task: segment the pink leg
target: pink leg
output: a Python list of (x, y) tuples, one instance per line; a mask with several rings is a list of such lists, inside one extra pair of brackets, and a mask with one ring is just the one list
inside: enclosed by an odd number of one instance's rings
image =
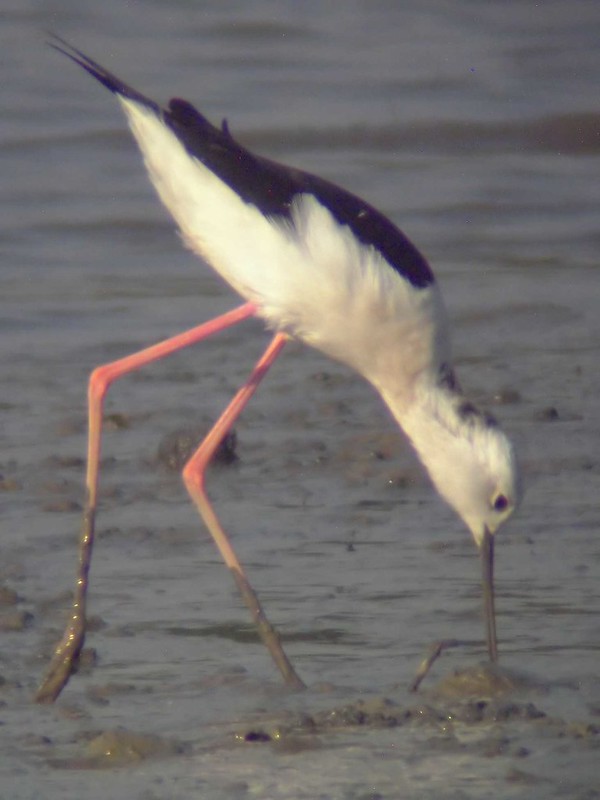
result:
[(238, 391), (230, 403), (186, 465), (183, 471), (184, 482), (220, 553), (230, 570), (257, 627), (260, 635), (287, 684), (296, 688), (304, 688), (304, 684), (295, 671), (283, 649), (277, 633), (266, 617), (256, 594), (251, 586), (226, 534), (221, 525), (206, 494), (205, 487), (205, 474), (207, 467), (219, 445), (245, 407), (283, 347), (287, 339), (285, 334), (278, 333), (273, 338), (269, 346), (254, 368), (248, 380)]
[(96, 368), (90, 376), (88, 391), (88, 413), (89, 425), (86, 482), (86, 501), (79, 547), (79, 558), (75, 591), (70, 618), (62, 638), (57, 646), (46, 675), (35, 696), (36, 702), (49, 703), (54, 701), (66, 684), (73, 670), (84, 643), (86, 620), (86, 602), (90, 564), (93, 547), (98, 490), (99, 464), (101, 449), (101, 433), (103, 406), (106, 393), (112, 382), (142, 367), (198, 342), (255, 314), (256, 308), (251, 302), (239, 307), (197, 327), (119, 360)]

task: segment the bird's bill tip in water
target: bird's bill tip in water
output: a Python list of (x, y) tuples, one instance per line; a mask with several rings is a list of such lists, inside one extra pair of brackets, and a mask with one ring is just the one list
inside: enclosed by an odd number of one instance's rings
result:
[(482, 578), (483, 610), (489, 658), (491, 662), (497, 662), (497, 646), (495, 612), (494, 579), (494, 536), (486, 527), (479, 546), (482, 566)]

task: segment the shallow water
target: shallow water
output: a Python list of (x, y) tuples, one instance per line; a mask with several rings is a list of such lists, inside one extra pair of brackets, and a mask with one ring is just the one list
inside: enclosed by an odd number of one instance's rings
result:
[[(3, 69), (0, 141), (1, 354), (1, 586), (0, 736), (2, 796), (13, 798), (91, 797), (452, 798), (597, 797), (599, 593), (598, 261), (600, 12), (595, 2), (516, 3), (214, 4), (200, 8), (183, 2), (22, 4), (14, 1), (0, 11)], [(74, 677), (54, 708), (30, 702), (65, 617), (74, 570), (85, 453), (85, 383), (91, 367), (191, 326), (238, 302), (213, 275), (183, 249), (150, 189), (117, 107), (103, 91), (42, 43), (45, 29), (57, 31), (156, 99), (186, 96), (216, 120), (226, 115), (235, 134), (261, 152), (318, 172), (364, 196), (391, 216), (430, 258), (447, 299), (461, 383), (507, 427), (522, 453), (527, 493), (523, 506), (497, 541), (497, 590), (502, 668), (520, 676), (502, 711), (472, 717), (471, 699), (430, 693), (440, 679), (477, 664), (483, 655), (476, 552), (461, 524), (438, 499), (372, 390), (342, 367), (292, 344), (237, 427), (237, 462), (213, 469), (210, 493), (263, 601), (310, 691), (296, 696), (285, 692), (180, 484), (158, 452), (174, 431), (206, 428), (239, 384), (268, 338), (254, 322), (125, 380), (112, 389), (107, 410), (115, 416), (105, 438), (101, 505), (90, 602), (98, 664)], [(443, 654), (416, 699), (405, 691), (428, 644), (452, 636), (470, 644)], [(362, 704), (385, 697), (399, 706), (388, 726)], [(106, 750), (121, 752), (121, 759), (97, 759)], [(117, 730), (143, 738), (119, 740)]]

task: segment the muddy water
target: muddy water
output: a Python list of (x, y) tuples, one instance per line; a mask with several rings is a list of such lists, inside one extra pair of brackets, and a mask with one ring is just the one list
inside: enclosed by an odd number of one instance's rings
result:
[[(599, 588), (598, 501), (598, 161), (597, 74), (600, 13), (595, 2), (528, 4), (228, 4), (199, 9), (184, 3), (27, 5), (9, 1), (0, 13), (2, 53), (0, 375), (1, 442), (0, 793), (3, 797), (464, 798), (597, 797)], [(85, 451), (85, 381), (90, 368), (202, 321), (237, 300), (182, 248), (149, 188), (117, 108), (103, 92), (42, 44), (48, 27), (64, 35), (155, 97), (187, 96), (263, 152), (317, 171), (365, 196), (392, 216), (428, 255), (441, 282), (451, 314), (459, 375), (476, 400), (491, 408), (519, 443), (528, 494), (521, 510), (497, 541), (497, 573), (501, 674), (493, 677), (476, 667), (483, 657), (476, 553), (463, 527), (433, 494), (420, 468), (370, 389), (343, 368), (292, 344), (237, 427), (236, 458), (213, 468), (210, 491), (240, 554), (309, 691), (298, 696), (285, 693), (172, 468), (174, 435), (191, 438), (213, 421), (266, 342), (266, 334), (253, 322), (122, 382), (111, 393), (103, 462), (102, 497), (90, 601), (96, 662), (83, 667), (54, 707), (36, 707), (30, 699), (63, 624), (73, 577)], [(416, 698), (405, 690), (429, 643), (448, 636), (468, 642), (441, 657)]]

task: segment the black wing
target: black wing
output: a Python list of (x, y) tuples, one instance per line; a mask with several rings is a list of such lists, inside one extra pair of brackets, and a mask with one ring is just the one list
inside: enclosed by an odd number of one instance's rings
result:
[(311, 194), (326, 208), (341, 225), (347, 225), (362, 244), (374, 247), (396, 271), (417, 288), (424, 288), (434, 282), (434, 275), (427, 261), (407, 237), (384, 215), (358, 197), (332, 183), (312, 174), (255, 155), (241, 145), (231, 135), (225, 121), (220, 129), (214, 126), (188, 102), (177, 98), (171, 100), (167, 110), (161, 109), (156, 103), (130, 87), (113, 74), (59, 37), (54, 37), (56, 41), (50, 45), (77, 63), (112, 92), (147, 106), (160, 116), (179, 139), (189, 154), (203, 163), (238, 194), (245, 202), (253, 204), (265, 215), (289, 217), (293, 198), (300, 194)]

